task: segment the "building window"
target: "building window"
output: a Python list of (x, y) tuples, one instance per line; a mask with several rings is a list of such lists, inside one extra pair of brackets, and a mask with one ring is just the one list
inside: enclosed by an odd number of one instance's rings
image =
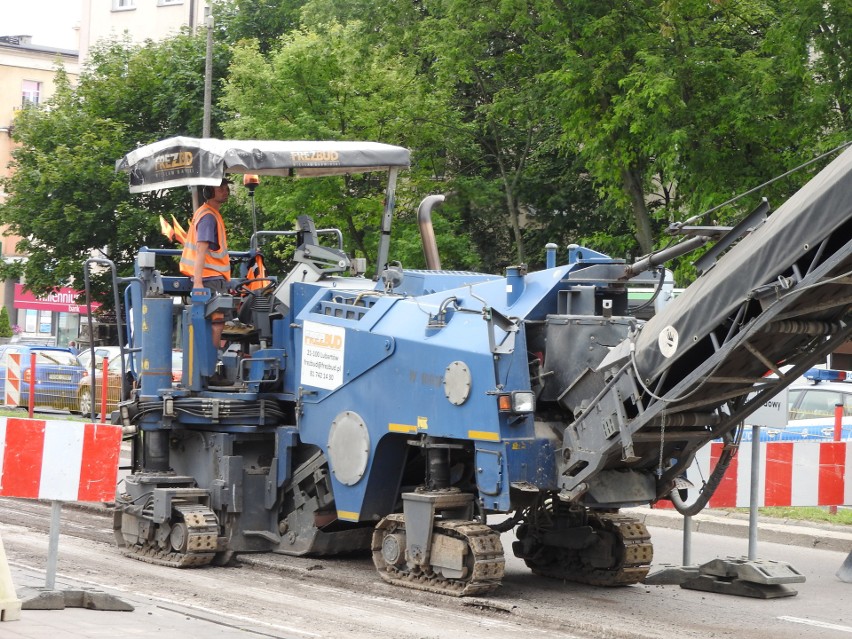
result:
[(185, 0), (158, 0), (158, 6), (179, 5), (183, 4)]
[(26, 107), (29, 105), (36, 105), (40, 103), (41, 82), (28, 80), (24, 80), (22, 84), (22, 108)]
[(52, 319), (53, 315), (52, 311), (46, 310), (39, 310), (39, 327), (38, 332), (42, 334), (52, 334)]
[(113, 11), (126, 10), (135, 9), (135, 0), (113, 0)]

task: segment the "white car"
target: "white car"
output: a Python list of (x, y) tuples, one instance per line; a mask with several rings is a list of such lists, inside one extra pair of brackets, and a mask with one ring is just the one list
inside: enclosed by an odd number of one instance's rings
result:
[[(761, 441), (835, 441), (835, 411), (838, 404), (842, 407), (841, 441), (852, 441), (852, 374), (842, 371), (816, 368), (808, 370), (805, 375), (790, 386), (788, 391), (789, 421), (785, 428), (761, 428)], [(751, 441), (751, 428), (746, 428), (743, 434), (743, 441)]]

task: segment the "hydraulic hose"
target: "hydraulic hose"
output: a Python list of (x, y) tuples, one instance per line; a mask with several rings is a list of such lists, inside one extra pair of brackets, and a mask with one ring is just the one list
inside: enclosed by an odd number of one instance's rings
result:
[(694, 516), (704, 509), (718, 487), (733, 458), (738, 453), (741, 429), (738, 436), (734, 442), (724, 448), (710, 476), (701, 489), (695, 502), (689, 505), (681, 499), (678, 490), (671, 490), (670, 498), (676, 510), (684, 516)]

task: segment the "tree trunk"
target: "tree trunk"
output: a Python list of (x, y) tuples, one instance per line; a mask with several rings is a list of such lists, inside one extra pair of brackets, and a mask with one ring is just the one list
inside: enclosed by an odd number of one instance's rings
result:
[(640, 173), (634, 168), (625, 168), (622, 172), (623, 187), (630, 200), (635, 224), (635, 235), (643, 254), (648, 254), (653, 250), (654, 239), (650, 216), (647, 208)]

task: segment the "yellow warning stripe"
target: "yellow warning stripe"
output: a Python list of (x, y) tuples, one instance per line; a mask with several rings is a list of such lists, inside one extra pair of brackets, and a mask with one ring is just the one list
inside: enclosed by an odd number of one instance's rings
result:
[(354, 521), (358, 521), (360, 515), (356, 512), (338, 510), (337, 512), (339, 520), (340, 519)]
[(418, 430), (416, 425), (389, 423), (388, 428), (389, 432), (401, 433), (412, 434), (416, 434)]
[(490, 441), (500, 441), (500, 437), (499, 433), (494, 432), (482, 431), (468, 430), (468, 438), (470, 439)]

